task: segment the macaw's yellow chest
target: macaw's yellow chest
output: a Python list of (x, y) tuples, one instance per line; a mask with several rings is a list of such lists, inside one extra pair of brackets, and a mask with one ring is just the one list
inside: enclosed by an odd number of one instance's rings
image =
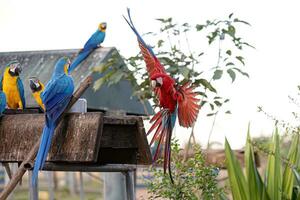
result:
[(45, 107), (42, 101), (41, 96), (41, 92), (43, 91), (43, 87), (42, 90), (32, 93), (34, 98), (40, 107), (45, 111)]
[(3, 85), (3, 92), (4, 92), (6, 96), (7, 102), (8, 107), (12, 109), (19, 109), (17, 108), (23, 109), (23, 106), (19, 91), (17, 83), (17, 79), (18, 77), (11, 76), (8, 71), (9, 69), (7, 68), (4, 73), (3, 78), (2, 87)]

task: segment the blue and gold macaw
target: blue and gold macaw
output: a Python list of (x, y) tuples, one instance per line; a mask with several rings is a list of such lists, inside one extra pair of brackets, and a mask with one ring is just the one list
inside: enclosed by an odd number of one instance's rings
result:
[(12, 61), (7, 64), (3, 76), (1, 77), (0, 84), (0, 88), (5, 94), (8, 107), (12, 109), (24, 109), (26, 104), (25, 105), (24, 87), (22, 82), (19, 76), (22, 70), (22, 68), (19, 62), (17, 61)]
[(55, 69), (50, 80), (47, 84), (44, 91), (40, 95), (41, 99), (44, 104), (45, 108), (45, 115), (46, 119), (43, 131), (41, 138), (38, 153), (35, 162), (33, 171), (32, 182), (33, 186), (36, 185), (36, 181), (38, 177), (38, 170), (42, 169), (47, 157), (48, 152), (50, 148), (53, 134), (58, 123), (58, 119), (63, 112), (67, 106), (72, 96), (74, 90), (74, 86), (73, 79), (68, 74), (68, 69), (70, 65), (70, 60), (66, 57), (62, 57), (56, 62)]
[[(45, 111), (45, 106), (42, 100), (41, 95), (45, 88), (44, 84), (36, 77), (30, 77), (29, 79), (29, 83), (32, 93), (33, 96), (35, 100), (42, 110), (43, 111)], [(67, 75), (68, 75), (69, 68), (65, 68), (64, 70)]]
[(29, 83), (32, 93), (33, 96), (37, 103), (43, 111), (45, 111), (45, 107), (42, 101), (41, 96), (41, 95), (45, 88), (43, 83), (36, 77), (30, 77), (29, 79)]
[(100, 23), (97, 30), (89, 39), (85, 44), (83, 49), (81, 49), (77, 56), (73, 61), (69, 69), (69, 73), (70, 73), (86, 58), (87, 58), (90, 53), (97, 48), (100, 47), (101, 43), (103, 42), (105, 38), (105, 34), (107, 25), (104, 21), (103, 23)]

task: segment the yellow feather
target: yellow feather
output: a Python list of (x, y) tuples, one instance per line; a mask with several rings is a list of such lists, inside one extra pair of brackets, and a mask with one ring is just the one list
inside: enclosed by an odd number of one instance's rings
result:
[(40, 86), (41, 84), (41, 88), (40, 90), (33, 93), (32, 94), (37, 103), (43, 110), (44, 111), (45, 111), (45, 107), (43, 103), (40, 94), (41, 96), (41, 94), (44, 90), (44, 86), (39, 80)]
[(3, 92), (4, 92), (6, 96), (7, 102), (8, 107), (12, 109), (19, 109), (17, 108), (23, 109), (23, 106), (22, 101), (20, 97), (20, 95), (17, 84), (17, 77), (15, 76), (11, 76), (9, 73), (9, 68), (8, 66), (5, 70), (3, 77), (3, 83), (2, 81), (3, 87)]

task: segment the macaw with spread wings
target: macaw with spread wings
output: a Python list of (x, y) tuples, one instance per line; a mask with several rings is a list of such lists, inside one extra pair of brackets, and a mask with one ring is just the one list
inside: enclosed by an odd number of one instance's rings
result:
[(170, 163), (171, 157), (171, 142), (172, 132), (178, 115), (179, 124), (184, 127), (192, 127), (196, 120), (200, 107), (199, 102), (200, 100), (196, 98), (197, 93), (192, 90), (194, 89), (189, 81), (181, 86), (170, 76), (166, 72), (166, 71), (152, 50), (144, 41), (134, 26), (131, 18), (129, 8), (128, 11), (128, 19), (124, 17), (130, 27), (137, 37), (138, 43), (148, 71), (152, 86), (159, 100), (160, 111), (154, 115), (150, 122), (153, 123), (147, 134), (149, 134), (155, 130), (153, 137), (150, 143), (150, 147), (154, 142), (158, 143), (156, 151), (153, 158), (154, 162), (158, 159), (161, 146), (164, 144), (164, 162), (163, 166), (165, 174), (168, 167), (170, 179), (173, 182)]

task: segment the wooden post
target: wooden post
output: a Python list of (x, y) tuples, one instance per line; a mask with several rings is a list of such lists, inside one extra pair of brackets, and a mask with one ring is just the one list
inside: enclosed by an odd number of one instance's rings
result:
[(29, 199), (32, 200), (38, 200), (38, 179), (35, 186), (34, 187), (30, 187), (32, 186), (32, 171), (28, 171), (28, 176), (29, 192)]
[(135, 190), (134, 181), (133, 172), (131, 171), (126, 171), (128, 172), (124, 172), (125, 177), (126, 181), (126, 190), (127, 200), (135, 200)]
[(47, 173), (48, 186), (49, 200), (53, 200), (55, 199), (54, 196), (54, 179), (53, 172), (49, 171), (45, 173)]
[[(26, 171), (26, 169), (31, 169), (33, 165), (37, 152), (39, 148), (39, 140), (33, 147), (26, 158), (25, 158), (16, 172), (17, 173), (14, 173), (12, 178), (8, 184), (6, 185), (4, 189), (0, 195), (0, 200), (5, 200), (12, 191), (13, 191), (17, 184), (23, 176)], [(65, 115), (65, 114), (80, 97), (90, 85), (92, 82), (92, 78), (89, 76), (81, 83), (79, 88), (77, 89), (73, 95), (71, 100), (70, 100), (69, 104), (61, 116), (58, 120), (59, 122)]]
[(84, 187), (83, 184), (84, 186), (83, 177), (83, 173), (81, 172), (79, 172), (80, 180), (80, 200), (84, 200), (85, 198), (84, 191)]
[(9, 166), (9, 163), (2, 163), (3, 167), (4, 167), (9, 178), (10, 180), (12, 177), (12, 173)]

